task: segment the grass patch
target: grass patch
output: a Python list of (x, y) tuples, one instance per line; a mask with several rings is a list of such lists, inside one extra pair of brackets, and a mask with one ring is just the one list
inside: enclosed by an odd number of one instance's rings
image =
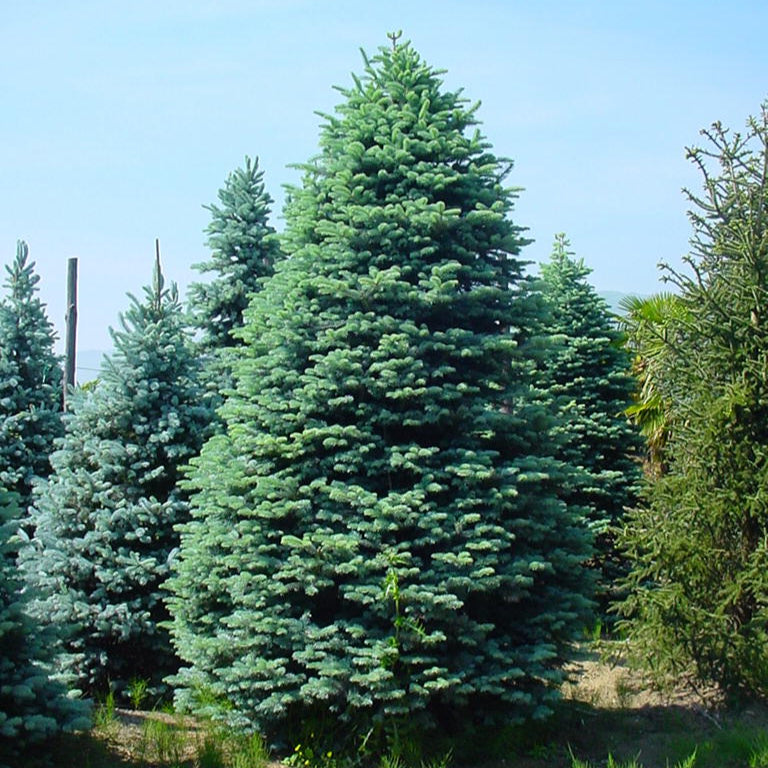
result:
[[(439, 734), (426, 735), (406, 725), (384, 738), (378, 734), (338, 733), (338, 720), (321, 711), (315, 720), (304, 722), (305, 730), (282, 763), (293, 768), (768, 768), (768, 706), (754, 703), (748, 708), (711, 708), (711, 701), (680, 692), (653, 692), (641, 679), (614, 661), (607, 663), (587, 654), (576, 663), (571, 683), (563, 689), (565, 695), (550, 720), (471, 732), (451, 739)], [(234, 732), (214, 722), (181, 716), (168, 711), (144, 711), (118, 708), (111, 693), (94, 709), (94, 727), (91, 732), (60, 737), (50, 743), (47, 758), (31, 758), (21, 764), (26, 768), (269, 768), (277, 768), (260, 736)], [(136, 708), (147, 698), (147, 689), (137, 680), (130, 688), (130, 704)]]
[[(635, 759), (623, 762), (617, 762), (610, 753), (605, 764), (606, 768), (645, 768)], [(687, 758), (679, 763), (675, 764), (674, 768), (694, 768), (696, 761), (696, 753), (694, 752)], [(591, 763), (582, 761), (572, 756), (572, 768), (597, 768)]]
[[(668, 713), (654, 708), (643, 712), (594, 710), (567, 701), (550, 721), (529, 726), (511, 727), (464, 737), (430, 757), (423, 757), (417, 749), (390, 750), (385, 755), (347, 756), (321, 751), (317, 741), (303, 745), (284, 763), (299, 768), (502, 768), (768, 768), (768, 717), (764, 711), (732, 714), (720, 725), (695, 713)], [(266, 768), (271, 765), (268, 751), (259, 735), (239, 734), (214, 723), (197, 721), (164, 713), (141, 713), (117, 710), (90, 733), (62, 736), (50, 744), (49, 758), (24, 762), (25, 768), (222, 768)]]

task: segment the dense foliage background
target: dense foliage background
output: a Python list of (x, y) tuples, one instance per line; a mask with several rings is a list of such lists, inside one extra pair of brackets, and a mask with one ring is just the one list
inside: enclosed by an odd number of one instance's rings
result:
[(636, 653), (652, 657), (661, 671), (692, 671), (697, 679), (715, 683), (729, 691), (765, 695), (768, 690), (768, 525), (767, 482), (768, 348), (765, 321), (768, 298), (768, 105), (750, 121), (744, 133), (732, 133), (717, 123), (703, 133), (706, 144), (688, 151), (703, 176), (704, 186), (701, 196), (691, 194), (692, 250), (686, 259), (687, 273), (664, 268), (677, 290), (675, 300), (666, 302), (667, 313), (657, 320), (655, 340), (650, 345), (642, 328), (636, 346), (639, 356), (664, 363), (645, 368), (654, 385), (645, 389), (653, 395), (664, 420), (663, 471), (648, 487), (648, 503), (637, 510), (624, 537), (634, 565), (624, 610)]
[(629, 651), (656, 672), (717, 684), (726, 693), (762, 697), (768, 693), (768, 516), (767, 507), (768, 105), (738, 134), (715, 124), (688, 154), (702, 173), (703, 193), (691, 194), (692, 249), (682, 270), (663, 269), (673, 292), (624, 300), (625, 316), (613, 317), (562, 234), (537, 279), (527, 271), (524, 228), (512, 219), (517, 190), (507, 185), (512, 162), (498, 157), (477, 127), (476, 107), (443, 86), (439, 72), (396, 37), (365, 65), (321, 127), (319, 154), (303, 165), (303, 181), (290, 192), (282, 235), (269, 224), (271, 201), (256, 160), (230, 173), (210, 210), (210, 261), (197, 266), (210, 280), (192, 285), (186, 309), (156, 261), (152, 285), (130, 302), (99, 380), (77, 389), (61, 413), (61, 372), (26, 244), (19, 242), (0, 303), (0, 723), (0, 761), (59, 731), (85, 726), (86, 705), (73, 694), (122, 695), (135, 679), (181, 708), (261, 732), (282, 750), (314, 726), (341, 749), (375, 748), (424, 729), (453, 734), (469, 727), (547, 717), (559, 697), (565, 667), (587, 628), (619, 611)]

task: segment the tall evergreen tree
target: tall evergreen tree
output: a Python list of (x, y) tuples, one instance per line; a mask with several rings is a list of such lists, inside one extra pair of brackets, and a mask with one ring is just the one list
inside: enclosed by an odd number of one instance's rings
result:
[(557, 236), (550, 260), (541, 266), (542, 290), (549, 310), (546, 322), (553, 344), (540, 369), (542, 388), (554, 399), (561, 417), (556, 433), (559, 440), (558, 457), (568, 464), (581, 470), (565, 495), (569, 503), (583, 507), (596, 539), (596, 560), (594, 564), (602, 574), (599, 592), (604, 614), (613, 596), (615, 579), (623, 571), (615, 544), (615, 533), (627, 510), (637, 503), (641, 477), (639, 434), (630, 423), (625, 412), (632, 402), (635, 381), (630, 372), (630, 358), (622, 343), (622, 337), (606, 303), (587, 280), (591, 270), (569, 250), (569, 241), (562, 234)]
[(213, 279), (206, 283), (192, 283), (189, 292), (189, 301), (194, 325), (201, 331), (200, 346), (212, 358), (209, 362), (216, 383), (220, 386), (222, 371), (230, 368), (223, 361), (227, 349), (238, 343), (232, 334), (243, 326), (243, 313), (252, 294), (260, 289), (262, 280), (272, 273), (279, 251), (279, 240), (269, 221), (272, 199), (266, 191), (258, 161), (246, 156), (244, 167), (235, 169), (227, 178), (225, 184), (218, 192), (220, 205), (213, 204), (205, 207), (211, 212), (211, 221), (206, 231), (208, 235), (207, 243), (211, 250), (211, 260), (195, 265), (200, 272), (213, 274)]
[(162, 601), (162, 590), (179, 537), (173, 527), (187, 519), (187, 495), (177, 487), (181, 466), (199, 452), (210, 415), (201, 402), (201, 389), (197, 379), (197, 360), (192, 350), (175, 286), (165, 288), (158, 258), (152, 286), (146, 288), (143, 303), (132, 297), (130, 307), (121, 318), (122, 329), (112, 332), (115, 349), (96, 388), (75, 392), (66, 419), (66, 433), (52, 457), (53, 472), (39, 493), (32, 516), (37, 532), (24, 560), (30, 580), (44, 595), (35, 607), (39, 615), (57, 624), (78, 626), (79, 630), (68, 639), (63, 664), (88, 690), (103, 690), (107, 683), (120, 687), (132, 677), (145, 678), (156, 684), (176, 666), (167, 630), (160, 625), (169, 617)]
[(194, 708), (218, 699), (233, 718), (287, 737), (315, 713), (373, 728), (402, 720), (443, 724), (544, 714), (557, 694), (561, 664), (588, 604), (583, 561), (589, 554), (588, 537), (575, 514), (556, 497), (561, 466), (548, 456), (548, 417), (529, 397), (531, 365), (524, 348), (535, 310), (518, 253), (524, 239), (509, 217), (515, 194), (502, 185), (510, 165), (494, 156), (475, 125), (475, 112), (458, 93), (445, 91), (437, 74), (406, 44), (373, 57), (321, 131), (321, 155), (305, 167), (303, 188), (293, 190), (287, 211), (289, 255), (246, 313), (245, 348), (236, 370), (237, 389), (222, 408), (228, 429), (208, 442), (192, 470), (193, 519), (184, 529), (171, 602), (176, 647), (188, 666), (177, 675), (180, 702)]
[(34, 263), (28, 261), (28, 246), (20, 240), (13, 264), (6, 266), (7, 278), (5, 284), (8, 294), (0, 304), (0, 484), (18, 495), (22, 509), (26, 509), (31, 500), (32, 484), (35, 477), (46, 477), (50, 471), (49, 459), (55, 439), (63, 433), (61, 417), (61, 394), (62, 372), (54, 348), (55, 335), (38, 294), (39, 277), (34, 273)]
[(27, 613), (28, 596), (17, 566), (17, 557), (21, 542), (19, 535), (21, 516), (15, 495), (0, 489), (0, 766), (20, 765), (24, 751), (62, 730), (71, 730), (88, 726), (88, 713), (84, 702), (69, 697), (62, 683), (51, 680), (52, 652), (57, 638), (50, 628), (45, 632)]
[(679, 307), (667, 318), (662, 365), (653, 370), (672, 425), (664, 450), (666, 470), (650, 488), (648, 505), (636, 512), (627, 531), (627, 546), (637, 562), (630, 579), (634, 590), (624, 605), (628, 631), (641, 658), (652, 658), (660, 671), (689, 671), (726, 689), (768, 694), (768, 502), (765, 491), (768, 482), (768, 260), (768, 102), (758, 117), (749, 119), (747, 132), (733, 134), (717, 123), (704, 133), (706, 145), (688, 151), (703, 176), (703, 195), (690, 194), (693, 235), (685, 270), (665, 269), (665, 276), (677, 286)]

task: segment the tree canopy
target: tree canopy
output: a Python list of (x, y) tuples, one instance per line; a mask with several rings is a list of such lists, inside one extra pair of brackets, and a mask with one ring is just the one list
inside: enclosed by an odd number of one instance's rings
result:
[(206, 231), (212, 258), (194, 267), (202, 273), (212, 273), (212, 279), (206, 283), (200, 282), (190, 285), (189, 300), (194, 325), (202, 331), (200, 342), (203, 349), (223, 349), (237, 343), (232, 333), (243, 326), (243, 315), (252, 294), (260, 289), (262, 280), (272, 273), (279, 251), (279, 242), (275, 231), (269, 222), (272, 199), (266, 190), (258, 161), (246, 156), (244, 164), (230, 173), (218, 194), (219, 203), (206, 206), (212, 216)]

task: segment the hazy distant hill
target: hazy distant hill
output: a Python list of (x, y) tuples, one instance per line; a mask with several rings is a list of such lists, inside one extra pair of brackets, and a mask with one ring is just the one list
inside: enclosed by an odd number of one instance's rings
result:
[(620, 307), (620, 301), (624, 298), (631, 295), (641, 295), (617, 291), (599, 291), (599, 295), (607, 302), (611, 310), (612, 311), (617, 314), (624, 314)]
[(79, 385), (97, 378), (100, 373), (104, 356), (112, 351), (96, 350), (78, 350), (76, 357), (76, 378)]

